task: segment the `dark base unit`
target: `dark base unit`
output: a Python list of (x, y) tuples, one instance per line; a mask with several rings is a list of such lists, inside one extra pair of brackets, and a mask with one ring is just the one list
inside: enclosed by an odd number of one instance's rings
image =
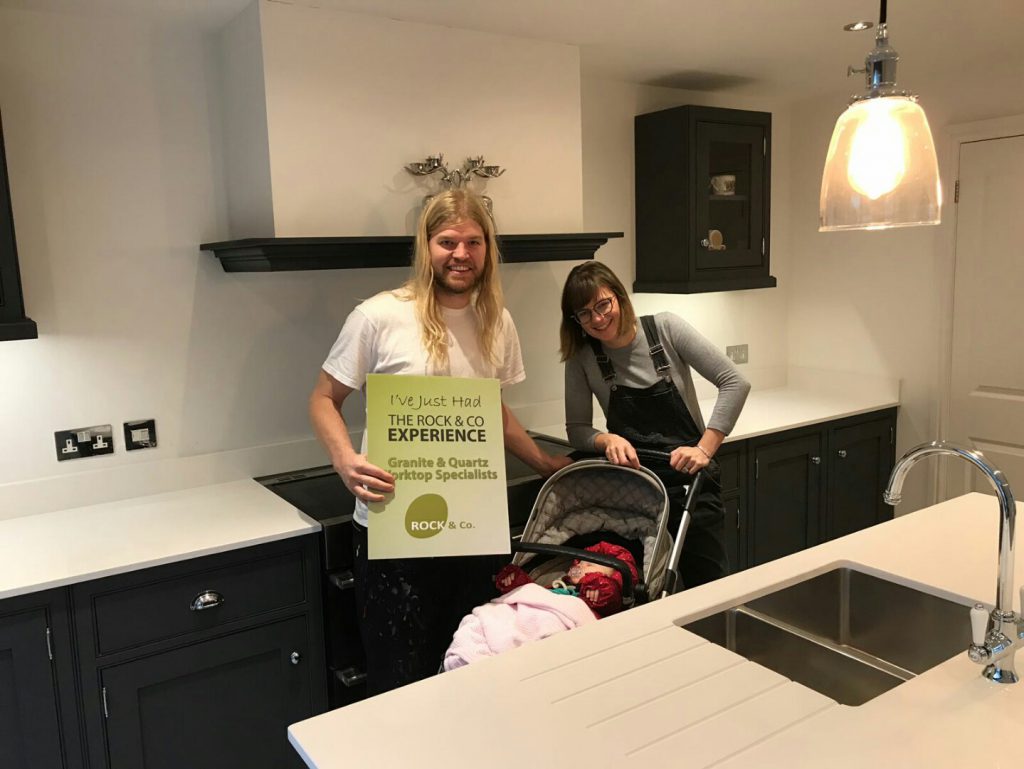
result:
[(724, 444), (716, 455), (722, 471), (722, 490), (725, 513), (725, 542), (732, 572), (746, 569), (893, 518), (893, 509), (882, 502), (882, 493), (895, 460), (896, 407)]
[(113, 769), (217, 769), (228, 766), (264, 769), (304, 766), (286, 739), (288, 725), (327, 710), (318, 537), (310, 535), (83, 583), (72, 587), (89, 766)]

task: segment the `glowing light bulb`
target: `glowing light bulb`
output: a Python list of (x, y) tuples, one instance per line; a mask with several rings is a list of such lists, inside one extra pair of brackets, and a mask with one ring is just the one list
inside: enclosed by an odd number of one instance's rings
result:
[(899, 110), (904, 100), (881, 98), (867, 100), (854, 107), (863, 112), (851, 142), (847, 171), (849, 183), (856, 191), (874, 201), (896, 188), (903, 179), (907, 168), (907, 149), (905, 135), (899, 119), (894, 113)]

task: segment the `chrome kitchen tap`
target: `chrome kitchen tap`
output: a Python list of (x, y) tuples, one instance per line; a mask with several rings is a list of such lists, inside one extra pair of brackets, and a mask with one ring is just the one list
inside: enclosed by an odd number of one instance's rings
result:
[[(1024, 619), (1013, 612), (1013, 582), (1016, 508), (1012, 492), (1003, 473), (989, 463), (981, 453), (943, 442), (933, 442), (920, 445), (908, 451), (894, 465), (883, 499), (887, 504), (896, 505), (900, 502), (903, 482), (910, 469), (920, 460), (933, 455), (950, 455), (966, 460), (982, 471), (994, 488), (999, 502), (1000, 515), (998, 577), (995, 608), (989, 614), (981, 603), (971, 608), (972, 642), (968, 649), (968, 657), (976, 663), (986, 665), (983, 675), (990, 680), (1000, 683), (1016, 683), (1018, 678), (1013, 665), (1013, 658), (1016, 650), (1015, 641), (1024, 639)], [(1024, 590), (1022, 590), (1022, 614), (1024, 614)]]

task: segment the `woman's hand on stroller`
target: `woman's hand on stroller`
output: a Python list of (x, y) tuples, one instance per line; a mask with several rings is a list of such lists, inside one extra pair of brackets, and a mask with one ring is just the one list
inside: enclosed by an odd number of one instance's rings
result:
[(674, 469), (683, 474), (692, 475), (705, 468), (710, 464), (710, 457), (698, 447), (692, 447), (682, 446), (673, 450), (670, 455), (669, 463)]
[(577, 584), (580, 598), (596, 613), (602, 617), (620, 610), (622, 603), (622, 590), (619, 583), (608, 575), (595, 572), (591, 572), (584, 575)]
[(635, 449), (630, 442), (621, 436), (611, 433), (602, 433), (595, 438), (595, 447), (603, 452), (608, 461), (616, 465), (627, 466), (639, 469), (640, 463)]
[(528, 575), (522, 568), (517, 565), (510, 563), (501, 569), (495, 577), (495, 583), (498, 590), (503, 594), (505, 594), (521, 586), (532, 582)]

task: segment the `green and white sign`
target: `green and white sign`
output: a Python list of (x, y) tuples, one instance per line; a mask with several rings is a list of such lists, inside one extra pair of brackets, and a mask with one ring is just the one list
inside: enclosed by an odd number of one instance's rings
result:
[(485, 379), (371, 374), (367, 378), (367, 460), (395, 475), (395, 493), (382, 502), (369, 504), (368, 558), (373, 559), (510, 553), (500, 389), (497, 379)]

